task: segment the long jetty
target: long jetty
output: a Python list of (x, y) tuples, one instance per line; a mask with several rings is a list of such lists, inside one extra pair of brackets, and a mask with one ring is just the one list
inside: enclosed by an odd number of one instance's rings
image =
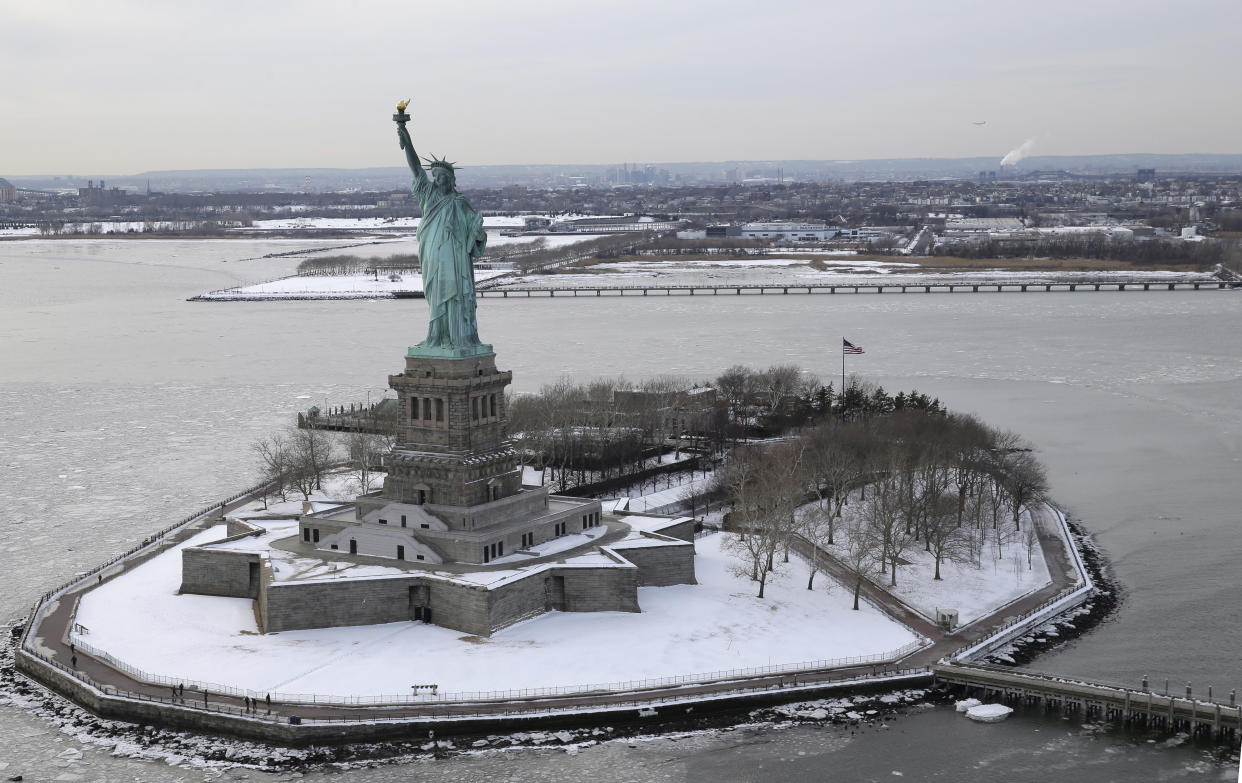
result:
[(1081, 717), (1115, 721), (1172, 732), (1185, 731), (1192, 735), (1209, 735), (1217, 741), (1233, 741), (1242, 725), (1242, 708), (1238, 705), (1236, 691), (1231, 691), (1227, 703), (1212, 698), (1210, 687), (1207, 699), (1194, 698), (1191, 686), (1187, 684), (1184, 697), (1169, 693), (1167, 680), (1162, 694), (1148, 688), (1146, 677), (1141, 690), (979, 664), (943, 661), (930, 666), (937, 684), (960, 688), (967, 694), (1058, 710), (1063, 714), (1078, 713)]
[(1214, 290), (1242, 288), (1242, 281), (1206, 278), (1192, 279), (1174, 279), (1164, 278), (1136, 279), (1088, 278), (1071, 281), (1059, 280), (973, 280), (967, 279), (920, 282), (815, 283), (791, 285), (785, 283), (686, 285), (641, 284), (635, 285), (531, 286), (506, 288), (501, 285), (477, 288), (476, 295), (480, 297), (535, 297), (622, 296), (769, 295), (949, 293), (992, 293), (1137, 291)]

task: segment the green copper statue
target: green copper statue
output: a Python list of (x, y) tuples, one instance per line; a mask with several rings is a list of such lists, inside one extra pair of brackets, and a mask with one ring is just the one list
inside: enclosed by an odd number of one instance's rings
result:
[(492, 346), (480, 343), (477, 332), (476, 303), (472, 262), (482, 254), (486, 244), (486, 237), (481, 218), (455, 189), (455, 169), (453, 164), (438, 158), (428, 159), (429, 176), (413, 147), (406, 125), (410, 118), (404, 111), (409, 101), (402, 101), (393, 119), (397, 122), (399, 140), (414, 178), (412, 192), (419, 200), (422, 216), (417, 232), (424, 294), (430, 310), (428, 332), (425, 340), (407, 351), (409, 356), (436, 357), (466, 357), (492, 353)]

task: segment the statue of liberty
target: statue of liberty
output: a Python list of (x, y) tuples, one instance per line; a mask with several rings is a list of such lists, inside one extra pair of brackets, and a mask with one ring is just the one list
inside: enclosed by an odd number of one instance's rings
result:
[(482, 219), (455, 189), (455, 164), (436, 158), (426, 159), (429, 176), (413, 147), (406, 125), (410, 118), (404, 111), (409, 101), (398, 103), (394, 119), (397, 123), (399, 140), (414, 178), (412, 192), (418, 199), (422, 214), (417, 233), (424, 294), (430, 310), (428, 332), (425, 341), (409, 349), (408, 355), (430, 357), (465, 357), (492, 353), (492, 346), (480, 343), (477, 332), (476, 303), (472, 262), (483, 253), (486, 243)]

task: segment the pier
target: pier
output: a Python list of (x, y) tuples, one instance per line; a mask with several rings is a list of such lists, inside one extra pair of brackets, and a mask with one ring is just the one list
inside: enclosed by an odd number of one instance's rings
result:
[(1231, 691), (1227, 702), (1213, 700), (1210, 687), (1206, 699), (1194, 697), (1191, 686), (1186, 684), (1184, 696), (1171, 694), (1166, 680), (1164, 692), (1156, 693), (1145, 686), (1139, 690), (981, 664), (942, 661), (931, 666), (936, 683), (988, 700), (999, 699), (1010, 703), (1039, 706), (1047, 710), (1055, 709), (1064, 714), (1077, 713), (1082, 717), (1116, 721), (1170, 732), (1185, 731), (1193, 736), (1204, 735), (1218, 741), (1234, 741), (1242, 723), (1242, 708), (1237, 704), (1236, 692)]
[(659, 296), (734, 295), (899, 294), (1003, 293), (1066, 292), (1212, 290), (1242, 288), (1242, 281), (1213, 278), (1183, 279), (1158, 278), (1122, 280), (1102, 278), (1070, 281), (1044, 280), (961, 280), (920, 283), (904, 282), (782, 284), (666, 285), (653, 284), (639, 285), (535, 286), (508, 288), (499, 285), (475, 289), (477, 297), (498, 297)]

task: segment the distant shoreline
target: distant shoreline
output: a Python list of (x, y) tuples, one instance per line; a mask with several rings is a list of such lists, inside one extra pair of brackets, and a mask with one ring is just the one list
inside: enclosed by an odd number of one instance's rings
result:
[(413, 235), (413, 231), (376, 233), (371, 231), (348, 231), (333, 229), (316, 229), (312, 230), (260, 230), (245, 234), (227, 233), (216, 235), (188, 234), (166, 234), (154, 232), (126, 232), (102, 234), (13, 235), (9, 236), (0, 235), (0, 241), (50, 240), (212, 240), (302, 239), (397, 238)]

